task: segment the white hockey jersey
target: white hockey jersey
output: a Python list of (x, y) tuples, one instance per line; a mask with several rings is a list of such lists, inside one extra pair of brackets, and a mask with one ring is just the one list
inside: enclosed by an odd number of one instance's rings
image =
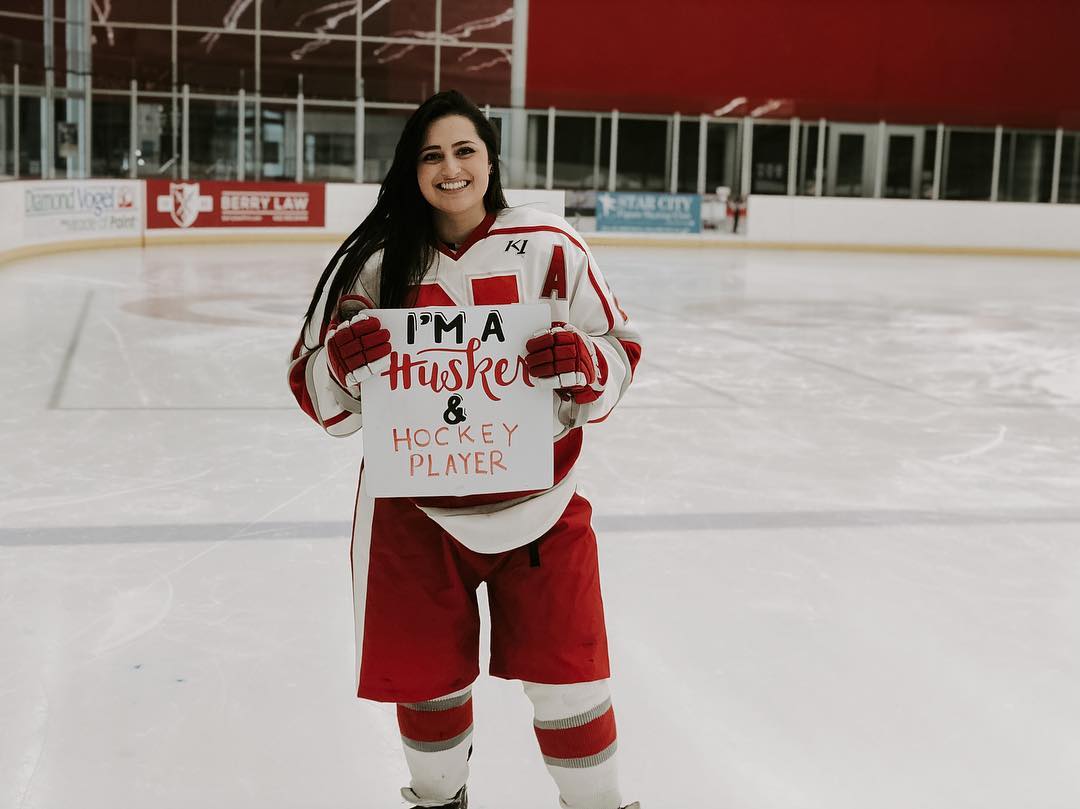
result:
[[(529, 207), (513, 207), (488, 216), (456, 250), (443, 245), (418, 290), (414, 306), (463, 306), (546, 302), (553, 296), (565, 302), (570, 324), (593, 338), (603, 392), (597, 400), (583, 405), (553, 395), (554, 486), (540, 492), (514, 492), (463, 497), (417, 498), (413, 501), (461, 543), (479, 552), (490, 553), (524, 545), (544, 534), (559, 518), (577, 488), (572, 471), (582, 445), (582, 426), (606, 419), (629, 386), (641, 352), (640, 340), (597, 267), (590, 250), (578, 233), (561, 217)], [(324, 296), (293, 350), (289, 370), (290, 386), (300, 406), (332, 436), (350, 436), (362, 427), (362, 403), (347, 394), (330, 376), (323, 354), (323, 312), (329, 303)], [(379, 253), (365, 266), (352, 293), (373, 309), (379, 306)]]

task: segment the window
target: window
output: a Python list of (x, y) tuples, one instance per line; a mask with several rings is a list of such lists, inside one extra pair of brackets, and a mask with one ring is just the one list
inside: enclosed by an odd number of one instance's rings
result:
[(178, 67), (179, 85), (188, 84), (192, 92), (235, 92), (241, 88), (250, 93), (254, 90), (255, 62), (254, 37), (248, 35), (215, 33), (204, 34), (182, 31), (177, 33)]
[(221, 180), (237, 178), (237, 135), (238, 107), (237, 103), (192, 100), (189, 107), (191, 119), (188, 126), (190, 141), (188, 152), (189, 156), (189, 173), (191, 177)]
[(365, 182), (381, 183), (392, 164), (395, 148), (409, 114), (405, 111), (373, 110), (366, 110), (364, 130), (364, 165), (363, 176)]
[(991, 193), (995, 134), (991, 131), (946, 129), (943, 175), (944, 179), (942, 198), (960, 200), (989, 200)]
[(694, 118), (690, 120), (682, 119), (679, 125), (679, 143), (677, 191), (683, 193), (697, 193), (697, 186), (700, 122)]
[(1061, 167), (1059, 187), (1059, 202), (1066, 203), (1080, 203), (1080, 133), (1065, 133), (1063, 138)]
[(322, 110), (305, 108), (304, 127), (304, 147), (305, 159), (304, 176), (306, 180), (353, 181), (355, 177), (355, 113), (350, 110)]
[(760, 194), (786, 194), (787, 190), (790, 132), (790, 125), (771, 125), (756, 121), (753, 130), (752, 158), (751, 167), (751, 193)]
[(92, 112), (92, 157), (91, 174), (96, 177), (129, 177), (130, 159), (130, 104), (127, 99), (107, 98), (98, 98), (93, 101)]
[(434, 47), (389, 43), (374, 43), (368, 42), (363, 44), (363, 64), (364, 96), (367, 101), (419, 104), (434, 93)]
[(555, 130), (554, 163), (554, 187), (565, 189), (593, 190), (597, 188), (598, 178), (595, 164), (597, 159), (597, 118), (591, 115), (581, 116), (557, 115)]
[(616, 191), (668, 191), (670, 182), (670, 121), (666, 119), (661, 120), (632, 118), (628, 116), (620, 116), (619, 123)]
[(542, 188), (546, 186), (548, 128), (548, 114), (529, 114), (527, 123), (526, 164), (525, 188)]
[(1050, 202), (1053, 178), (1054, 137), (1052, 133), (1027, 132), (1006, 130), (1003, 134), (1002, 151), (999, 181), (999, 200), (1022, 202)]
[(740, 151), (739, 124), (735, 122), (709, 122), (707, 132), (706, 169), (706, 193), (713, 194), (719, 186), (735, 189), (738, 184), (738, 171)]
[(444, 45), (441, 49), (440, 86), (442, 90), (455, 89), (463, 93), (479, 106), (488, 105), (505, 107), (510, 105), (510, 48), (502, 49), (462, 47), (448, 47)]
[(296, 96), (302, 83), (304, 97), (354, 100), (357, 96), (355, 72), (356, 58), (356, 45), (354, 41), (345, 41), (278, 37), (264, 35), (261, 39), (261, 76), (263, 93), (275, 96)]

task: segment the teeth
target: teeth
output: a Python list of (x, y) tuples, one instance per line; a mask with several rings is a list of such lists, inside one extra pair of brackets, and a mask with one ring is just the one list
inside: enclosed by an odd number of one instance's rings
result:
[(440, 185), (438, 187), (444, 190), (459, 190), (466, 187), (469, 183), (463, 180), (449, 183), (438, 184)]

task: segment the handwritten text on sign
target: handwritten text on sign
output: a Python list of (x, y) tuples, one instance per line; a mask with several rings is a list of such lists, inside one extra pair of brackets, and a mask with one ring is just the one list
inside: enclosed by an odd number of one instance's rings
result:
[(390, 367), (362, 382), (365, 483), (370, 496), (449, 496), (544, 489), (553, 483), (552, 402), (550, 389), (532, 387), (522, 356), (526, 342), (535, 331), (550, 327), (550, 308), (542, 304), (484, 307), (438, 307), (410, 310), (373, 310), (391, 336)]

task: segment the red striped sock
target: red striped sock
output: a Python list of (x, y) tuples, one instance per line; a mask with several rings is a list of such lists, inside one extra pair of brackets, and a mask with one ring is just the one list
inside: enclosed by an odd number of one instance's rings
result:
[(411, 749), (423, 752), (438, 752), (450, 749), (461, 743), (472, 730), (473, 722), (473, 708), (470, 690), (463, 694), (419, 703), (398, 703), (397, 708), (398, 722), (404, 744)]
[(569, 718), (547, 721), (535, 720), (534, 728), (544, 760), (549, 766), (571, 768), (584, 768), (599, 765), (615, 754), (617, 734), (614, 714), (610, 698), (600, 705), (588, 711)]

